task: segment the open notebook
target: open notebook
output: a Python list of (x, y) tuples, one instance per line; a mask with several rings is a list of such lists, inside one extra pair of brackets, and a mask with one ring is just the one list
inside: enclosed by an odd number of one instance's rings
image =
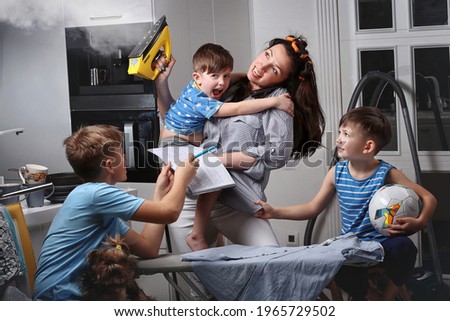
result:
[[(194, 196), (231, 187), (235, 186), (235, 184), (227, 169), (223, 165), (212, 153), (208, 152), (199, 157), (200, 165), (196, 175), (188, 186), (189, 193)], [(156, 155), (165, 163), (171, 162), (171, 166), (175, 172), (176, 170), (177, 164), (187, 159), (189, 153), (196, 154), (204, 150), (202, 148), (189, 145), (187, 146), (173, 146), (150, 149), (148, 151)]]

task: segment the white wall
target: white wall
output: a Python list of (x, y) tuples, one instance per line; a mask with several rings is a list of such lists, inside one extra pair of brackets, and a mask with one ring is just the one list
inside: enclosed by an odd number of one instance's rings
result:
[(166, 15), (172, 39), (173, 54), (177, 61), (170, 79), (170, 88), (175, 98), (191, 78), (192, 72), (192, 54), (203, 44), (209, 42), (217, 43), (228, 49), (234, 58), (234, 71), (241, 72), (246, 72), (252, 58), (251, 51), (250, 24), (247, 0), (155, 0), (155, 18), (157, 19), (163, 15)]
[[(320, 95), (320, 78), (326, 76), (318, 67), (321, 58), (319, 44), (317, 9), (317, 2), (306, 0), (280, 0), (275, 2), (270, 0), (251, 0), (250, 5), (253, 12), (253, 33), (254, 37), (253, 46), (254, 50), (253, 57), (266, 47), (269, 40), (276, 37), (284, 37), (290, 34), (302, 35), (308, 40), (308, 48), (316, 70)], [(326, 171), (325, 165), (329, 163), (325, 158), (324, 150), (320, 149), (313, 157), (312, 162), (322, 162), (322, 166), (314, 167), (301, 162), (294, 168), (283, 168), (272, 172), (266, 192), (271, 204), (277, 206), (286, 206), (308, 201), (312, 198), (319, 189)], [(306, 222), (294, 221), (271, 220), (280, 243), (285, 244), (288, 234), (298, 232), (301, 245)], [(322, 238), (326, 238), (325, 234)]]
[[(64, 31), (62, 23), (62, 14), (58, 14), (51, 17), (46, 16), (45, 19), (54, 19), (52, 24), (44, 27), (35, 24), (24, 30), (11, 24), (4, 23), (0, 26), (3, 36), (0, 48), (0, 82), (1, 86), (0, 99), (0, 130), (21, 127), (25, 127), (25, 132), (17, 136), (12, 134), (0, 136), (0, 174), (10, 179), (17, 179), (17, 174), (7, 171), (8, 168), (16, 168), (27, 163), (37, 163), (49, 167), (49, 172), (55, 172), (70, 171), (70, 167), (66, 161), (62, 144), (64, 138), (70, 134), (69, 102)], [(47, 0), (46, 3), (58, 9), (57, 13), (62, 13), (62, 5), (61, 0)]]
[[(4, 35), (3, 37), (5, 26), (1, 21), (0, 23), (0, 75), (4, 74), (3, 73), (3, 41)], [(2, 100), (1, 100), (3, 95), (2, 94), (3, 90), (2, 81), (3, 77), (0, 77), (0, 109), (2, 105)], [(0, 123), (1, 121), (1, 115), (0, 117)]]
[(275, 2), (270, 0), (250, 0), (249, 2), (253, 12), (252, 21), (253, 19), (254, 47), (253, 56), (256, 56), (272, 38), (288, 36), (288, 34), (303, 35), (309, 40), (308, 44), (308, 48), (312, 54), (312, 58), (318, 57), (317, 24), (317, 6), (316, 1), (302, 0), (279, 0)]

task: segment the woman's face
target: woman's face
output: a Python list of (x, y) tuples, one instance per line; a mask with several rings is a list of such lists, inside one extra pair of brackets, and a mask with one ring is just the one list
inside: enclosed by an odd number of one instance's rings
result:
[(260, 53), (252, 63), (247, 73), (247, 74), (252, 90), (256, 90), (264, 88), (268, 88), (280, 84), (285, 81), (288, 77), (292, 62), (288, 56), (284, 45), (278, 44)]

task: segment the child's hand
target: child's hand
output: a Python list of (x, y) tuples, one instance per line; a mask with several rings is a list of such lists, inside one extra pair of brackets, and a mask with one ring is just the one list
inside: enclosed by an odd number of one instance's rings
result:
[(279, 109), (286, 112), (291, 116), (294, 116), (294, 104), (289, 94), (287, 93), (285, 93), (281, 95), (276, 97), (275, 96), (276, 100), (275, 108)]
[(152, 63), (152, 67), (153, 69), (157, 68), (160, 72), (156, 78), (155, 77), (155, 82), (160, 82), (167, 81), (167, 80), (176, 61), (174, 57), (172, 56), (170, 60), (168, 60), (166, 55), (163, 51), (160, 56)]
[(253, 203), (259, 205), (263, 208), (262, 209), (255, 213), (254, 216), (260, 218), (269, 219), (273, 218), (273, 209), (271, 205), (265, 202), (260, 200), (257, 200)]
[(189, 184), (189, 183), (196, 174), (196, 172), (199, 166), (199, 159), (194, 159), (194, 156), (191, 152), (188, 156), (187, 160), (184, 161), (177, 165), (177, 168), (175, 174), (177, 178), (181, 177), (186, 183), (186, 185)]
[(171, 189), (173, 185), (174, 176), (172, 171), (170, 161), (169, 164), (163, 166), (159, 175), (156, 182), (155, 187), (154, 198), (155, 200), (159, 200), (163, 198)]
[(395, 223), (390, 225), (386, 230), (388, 233), (389, 237), (404, 235), (406, 236), (411, 235), (415, 233), (424, 228), (421, 223), (417, 218), (407, 217), (402, 217), (396, 219)]

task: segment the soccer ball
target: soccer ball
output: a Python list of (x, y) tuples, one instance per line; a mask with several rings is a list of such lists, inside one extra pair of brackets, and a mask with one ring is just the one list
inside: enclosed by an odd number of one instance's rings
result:
[(387, 235), (386, 229), (388, 224), (393, 224), (398, 217), (409, 217), (418, 218), (421, 208), (420, 200), (417, 194), (411, 189), (405, 186), (397, 184), (389, 184), (380, 188), (373, 196), (369, 204), (369, 217), (372, 224), (377, 231), (386, 237)]

